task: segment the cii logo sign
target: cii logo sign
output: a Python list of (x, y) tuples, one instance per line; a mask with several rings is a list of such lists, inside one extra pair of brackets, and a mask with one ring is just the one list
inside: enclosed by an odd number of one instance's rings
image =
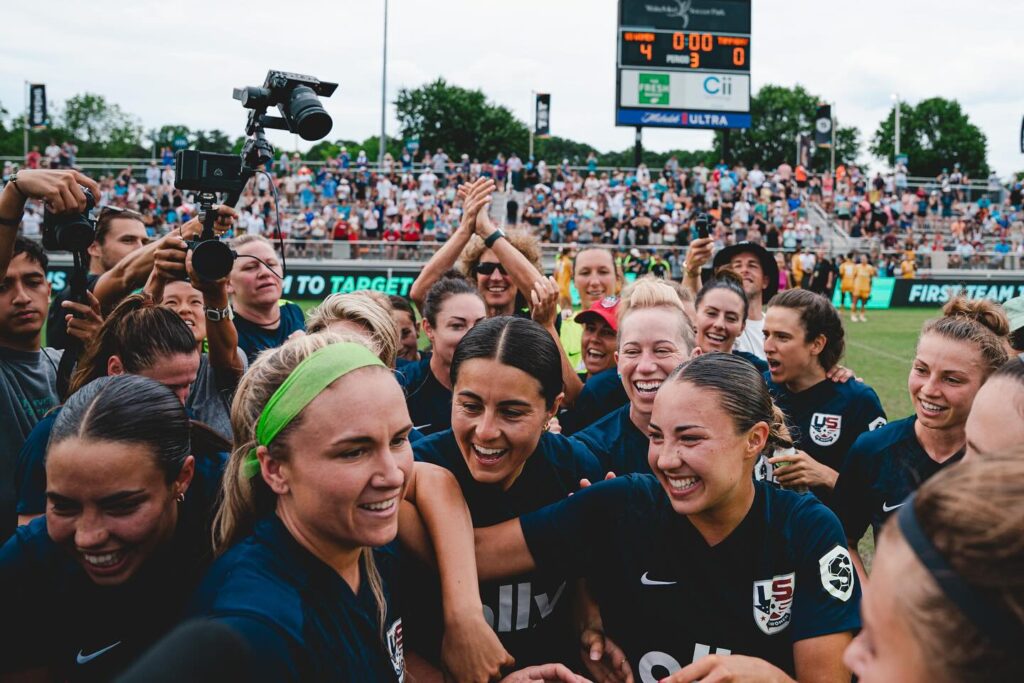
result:
[(711, 96), (719, 95), (726, 97), (730, 97), (733, 91), (732, 78), (729, 76), (722, 76), (712, 75), (705, 78), (702, 85), (704, 92)]
[(638, 104), (643, 105), (659, 105), (666, 106), (670, 104), (670, 74), (638, 73)]

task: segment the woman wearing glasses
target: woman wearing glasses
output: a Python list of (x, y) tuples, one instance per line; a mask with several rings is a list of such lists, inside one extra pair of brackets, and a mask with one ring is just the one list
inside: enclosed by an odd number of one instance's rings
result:
[[(463, 212), (459, 227), (424, 267), (411, 289), (410, 298), (422, 309), (427, 295), (433, 285), (461, 259), (463, 273), (474, 279), (487, 308), (487, 317), (510, 315), (529, 317), (529, 292), (542, 272), (539, 246), (535, 238), (528, 233), (516, 231), (506, 233), (495, 229), (485, 215), (496, 187), (492, 179), (484, 178), (459, 188), (459, 193), (463, 200)], [(485, 223), (488, 229), (485, 234), (480, 223)], [(478, 234), (479, 239), (471, 239)]]

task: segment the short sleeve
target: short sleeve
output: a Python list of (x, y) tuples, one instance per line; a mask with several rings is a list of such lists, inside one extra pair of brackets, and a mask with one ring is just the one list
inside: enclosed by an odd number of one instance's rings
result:
[(841, 522), (847, 539), (855, 543), (863, 536), (871, 522), (873, 506), (873, 500), (868, 461), (871, 455), (865, 446), (865, 435), (861, 434), (845, 456), (836, 484), (832, 501), (833, 507)]
[(791, 637), (795, 641), (836, 633), (860, 629), (859, 609), (861, 592), (847, 546), (847, 541), (841, 525), (833, 512), (816, 500), (808, 498), (805, 503), (795, 509), (789, 527), (791, 543), (799, 544)]
[(25, 441), (17, 458), (15, 477), (17, 488), (17, 514), (22, 515), (37, 515), (44, 514), (46, 510), (46, 494), (45, 455), (51, 431), (56, 418), (56, 414), (46, 416), (35, 425)]
[(579, 577), (609, 543), (608, 531), (627, 507), (634, 478), (627, 476), (599, 482), (560, 501), (520, 517), (520, 522), (525, 541), (538, 567), (543, 570)]

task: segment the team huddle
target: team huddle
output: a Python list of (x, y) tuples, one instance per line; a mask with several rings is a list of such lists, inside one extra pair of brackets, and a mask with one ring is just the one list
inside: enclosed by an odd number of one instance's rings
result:
[[(65, 304), (67, 334), (84, 343), (68, 385), (54, 400), (58, 353), (40, 345), (48, 298), (45, 252), (13, 231), (27, 197), (47, 200), (55, 211), (84, 208), (81, 187), (93, 182), (72, 171), (24, 171), (0, 195), (0, 374), (16, 468), (12, 477), (18, 526), (0, 550), (0, 585), (6, 622), (0, 680), (533, 681), (801, 681), (1024, 681), (1024, 592), (1019, 578), (1024, 557), (1024, 372), (1016, 318), (994, 302), (954, 299), (922, 329), (906, 381), (915, 413), (890, 420), (871, 386), (842, 364), (845, 331), (837, 310), (823, 296), (799, 288), (780, 292), (776, 258), (756, 243), (690, 247), (682, 283), (648, 276), (627, 284), (612, 252), (596, 246), (576, 253), (570, 270), (581, 306), (571, 311), (560, 283), (543, 275), (536, 239), (494, 226), (488, 214), (494, 181), (484, 179), (459, 187), (463, 222), (420, 272), (407, 300), (370, 291), (331, 295), (309, 314), (280, 299), (282, 274), (274, 247), (261, 237), (238, 237), (233, 272), (216, 283), (196, 277), (185, 241), (198, 220), (145, 256), (128, 255), (142, 292), (114, 294), (101, 274), (87, 304)], [(870, 526), (876, 545), (870, 564), (856, 548)]]

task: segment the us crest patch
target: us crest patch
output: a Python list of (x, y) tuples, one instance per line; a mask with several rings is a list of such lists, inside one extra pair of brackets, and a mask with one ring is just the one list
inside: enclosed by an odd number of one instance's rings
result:
[(819, 446), (829, 446), (835, 444), (839, 439), (841, 428), (842, 417), (839, 415), (820, 413), (814, 413), (810, 421), (810, 436), (812, 441)]
[(760, 629), (768, 636), (779, 632), (786, 628), (791, 621), (792, 616), (791, 612), (795, 588), (795, 572), (783, 575), (778, 575), (770, 579), (753, 582), (753, 611), (755, 622)]

